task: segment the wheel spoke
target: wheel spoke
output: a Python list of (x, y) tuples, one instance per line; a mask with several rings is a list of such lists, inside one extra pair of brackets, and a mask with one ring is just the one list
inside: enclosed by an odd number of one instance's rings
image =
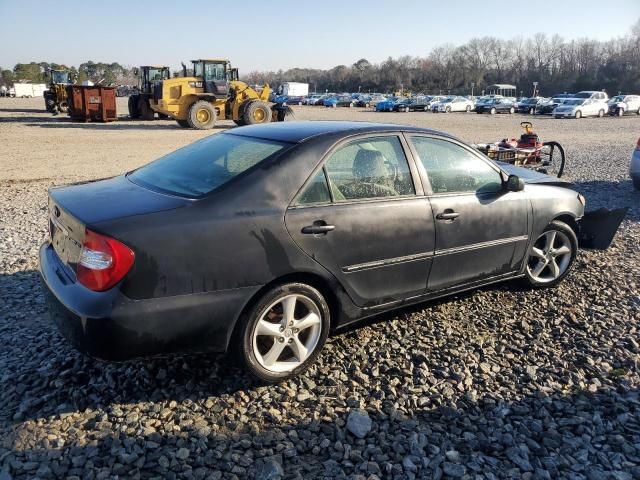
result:
[(280, 324), (274, 324), (263, 319), (258, 322), (257, 328), (256, 335), (261, 336), (271, 336), (276, 337), (280, 335), (279, 327), (280, 329)]
[(570, 248), (566, 246), (563, 246), (555, 250), (555, 252), (556, 256), (560, 256), (572, 253)]
[(284, 318), (287, 322), (287, 324), (293, 320), (295, 320), (295, 309), (297, 300), (295, 296), (289, 296), (282, 300), (283, 306), (283, 312)]
[(545, 255), (543, 251), (540, 249), (536, 247), (533, 247), (532, 251), (532, 255), (540, 259), (545, 259)]
[(552, 258), (549, 263), (549, 266), (551, 270), (551, 272), (554, 278), (557, 278), (560, 274), (560, 269), (557, 263), (556, 262), (555, 258)]
[(535, 277), (539, 277), (539, 276), (547, 265), (545, 261), (540, 260), (537, 264), (534, 269), (531, 270), (531, 274)]
[(304, 344), (300, 340), (296, 334), (293, 339), (293, 343), (289, 345), (293, 351), (299, 362), (303, 362), (309, 354), (308, 350)]
[(551, 230), (545, 234), (546, 239), (545, 248), (544, 247), (545, 252), (548, 252), (553, 247), (555, 240), (556, 236), (556, 232), (555, 230)]
[(278, 342), (274, 337), (274, 342), (271, 348), (263, 357), (264, 364), (267, 366), (271, 366), (277, 361), (285, 347), (286, 343), (282, 342)]
[(320, 324), (320, 318), (313, 312), (308, 314), (303, 318), (295, 323), (295, 327), (301, 330)]

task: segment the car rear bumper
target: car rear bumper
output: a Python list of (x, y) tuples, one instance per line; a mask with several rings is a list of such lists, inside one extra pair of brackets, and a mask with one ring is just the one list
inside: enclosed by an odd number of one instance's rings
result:
[(79, 284), (68, 276), (50, 243), (46, 242), (40, 248), (40, 273), (51, 318), (65, 338), (78, 350), (92, 357), (107, 360), (125, 360), (133, 358), (184, 351), (225, 351), (236, 320), (245, 304), (260, 287), (251, 287), (220, 291), (140, 300), (133, 300), (123, 295), (117, 286), (107, 292), (94, 292)]

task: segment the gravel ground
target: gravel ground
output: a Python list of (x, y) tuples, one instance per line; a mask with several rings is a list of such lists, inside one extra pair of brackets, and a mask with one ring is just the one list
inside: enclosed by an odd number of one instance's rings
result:
[[(47, 318), (37, 274), (37, 249), (46, 233), (46, 188), (51, 185), (118, 174), (210, 133), (179, 129), (171, 121), (74, 124), (41, 112), (41, 99), (0, 99), (0, 421), (0, 480), (15, 478), (260, 478), (375, 478), (556, 479), (622, 480), (640, 479), (640, 345), (639, 242), (640, 199), (627, 177), (628, 159), (638, 136), (639, 117), (566, 120), (534, 119), (542, 138), (561, 142), (568, 152), (567, 174), (587, 196), (588, 206), (632, 206), (613, 245), (607, 252), (581, 252), (573, 274), (556, 289), (534, 292), (509, 283), (396, 312), (331, 337), (318, 364), (298, 379), (267, 387), (254, 384), (223, 356), (178, 356), (117, 364), (103, 363), (83, 357), (68, 346)], [(300, 119), (351, 119), (409, 123), (449, 131), (472, 143), (518, 135), (520, 116), (481, 116), (473, 114), (375, 113), (359, 109), (299, 108), (295, 109)]]

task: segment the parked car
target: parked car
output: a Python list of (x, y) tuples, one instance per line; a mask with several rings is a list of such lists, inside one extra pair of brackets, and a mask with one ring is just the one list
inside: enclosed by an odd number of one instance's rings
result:
[(579, 119), (583, 117), (594, 116), (603, 117), (607, 109), (607, 105), (600, 100), (592, 99), (570, 98), (560, 105), (557, 106), (553, 112), (553, 116), (556, 118), (574, 118)]
[(445, 113), (456, 112), (471, 112), (475, 107), (474, 103), (466, 98), (461, 96), (454, 96), (443, 100), (440, 102), (436, 103), (432, 110), (435, 112), (441, 112)]
[(635, 189), (640, 191), (640, 137), (637, 142), (636, 146), (633, 152), (630, 164), (630, 176), (632, 180)]
[(493, 115), (500, 113), (507, 113), (512, 114), (515, 112), (515, 108), (513, 102), (506, 98), (494, 98), (488, 101), (478, 104), (476, 104), (475, 109), (476, 113), (480, 114), (483, 113), (489, 113)]
[(361, 96), (358, 100), (355, 105), (359, 107), (363, 107), (368, 108), (373, 106), (374, 108), (379, 102), (387, 100), (385, 96), (378, 94), (371, 95), (367, 95)]
[(572, 98), (570, 94), (560, 94), (553, 97), (545, 102), (540, 103), (537, 107), (534, 113), (542, 115), (551, 115), (557, 106), (561, 105), (570, 98)]
[(355, 105), (355, 101), (353, 99), (350, 95), (341, 95), (329, 97), (324, 100), (324, 107), (330, 107), (334, 108), (339, 107), (352, 107)]
[(608, 114), (613, 115), (622, 116), (626, 114), (635, 114), (640, 115), (640, 95), (618, 95), (611, 98), (608, 102)]
[(388, 112), (392, 112), (396, 103), (404, 100), (404, 97), (388, 97), (387, 99), (379, 102), (375, 105), (375, 110), (382, 112), (386, 111)]
[(411, 126), (317, 121), (274, 123), (237, 128), (206, 137), (127, 174), (99, 181), (49, 189), (48, 209), (51, 238), (40, 247), (39, 264), (51, 315), (63, 335), (80, 350), (99, 359), (118, 360), (185, 350), (235, 351), (246, 368), (262, 381), (275, 382), (298, 375), (316, 360), (330, 331), (369, 316), (498, 281), (521, 278), (532, 287), (551, 287), (562, 281), (572, 269), (578, 249), (577, 231), (584, 213), (584, 198), (561, 180), (518, 167), (496, 164), (473, 148), (447, 134)]
[(546, 103), (549, 99), (541, 97), (533, 97), (520, 101), (516, 107), (516, 111), (519, 113), (535, 114), (538, 107)]
[(307, 97), (305, 102), (303, 102), (307, 105), (315, 105), (317, 101), (319, 101), (322, 97), (322, 95), (318, 94), (312, 94)]

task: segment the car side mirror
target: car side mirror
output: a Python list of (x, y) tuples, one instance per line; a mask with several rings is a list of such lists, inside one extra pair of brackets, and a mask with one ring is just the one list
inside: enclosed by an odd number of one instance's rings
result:
[(515, 192), (524, 190), (525, 186), (525, 182), (520, 177), (516, 176), (518, 175), (510, 174), (506, 183), (506, 187), (507, 191)]

